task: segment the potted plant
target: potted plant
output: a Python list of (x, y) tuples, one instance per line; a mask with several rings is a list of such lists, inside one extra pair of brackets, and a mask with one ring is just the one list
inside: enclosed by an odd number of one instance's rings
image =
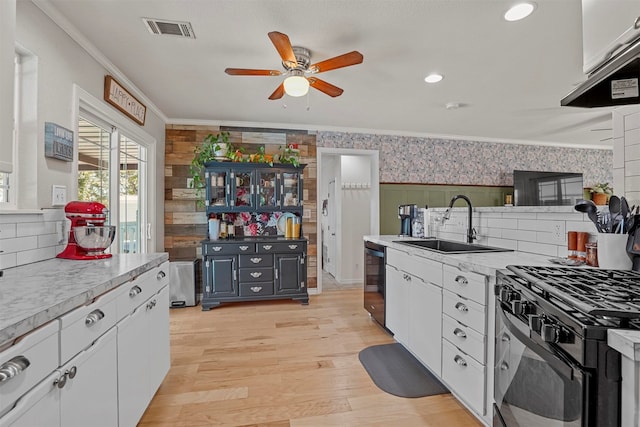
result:
[(233, 146), (229, 141), (229, 132), (222, 132), (216, 135), (210, 134), (205, 137), (202, 145), (196, 147), (194, 151), (194, 155), (189, 169), (193, 179), (193, 187), (199, 191), (203, 188), (204, 184), (203, 180), (204, 164), (211, 161), (231, 158), (235, 153)]
[(592, 196), (593, 202), (597, 205), (605, 205), (608, 199), (613, 193), (613, 188), (609, 184), (605, 182), (606, 183), (599, 183), (595, 185), (589, 190)]
[(291, 164), (297, 167), (300, 165), (299, 160), (300, 154), (299, 150), (293, 148), (289, 146), (284, 147), (280, 147), (281, 152), (278, 156), (278, 162), (284, 164)]

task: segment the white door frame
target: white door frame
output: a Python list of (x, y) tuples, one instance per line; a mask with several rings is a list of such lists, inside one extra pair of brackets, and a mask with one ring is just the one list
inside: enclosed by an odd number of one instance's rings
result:
[[(370, 235), (379, 235), (379, 165), (379, 150), (352, 149), (321, 147), (317, 147), (316, 151), (317, 155), (317, 215), (317, 254), (321, 258), (317, 260), (317, 286), (316, 290), (310, 289), (310, 294), (322, 292), (322, 234), (320, 217), (322, 217), (322, 195), (319, 190), (323, 177), (323, 166), (324, 156), (335, 155), (366, 156), (370, 158), (371, 164), (371, 187), (370, 192), (371, 196), (370, 213)], [(337, 249), (333, 259), (339, 260), (341, 255), (341, 241), (337, 235)], [(337, 182), (336, 186), (342, 185)]]

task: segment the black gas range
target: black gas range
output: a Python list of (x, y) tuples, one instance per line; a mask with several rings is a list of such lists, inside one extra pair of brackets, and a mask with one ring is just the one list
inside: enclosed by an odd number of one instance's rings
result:
[(620, 354), (607, 346), (607, 330), (613, 328), (640, 329), (640, 272), (584, 268), (527, 266), (508, 266), (508, 271), (498, 271), (495, 290), (496, 304), (495, 426), (618, 426), (620, 421)]

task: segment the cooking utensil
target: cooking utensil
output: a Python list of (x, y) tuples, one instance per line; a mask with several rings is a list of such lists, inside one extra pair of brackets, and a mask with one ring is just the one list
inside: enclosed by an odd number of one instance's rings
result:
[(581, 212), (586, 213), (588, 217), (594, 224), (599, 232), (604, 232), (602, 226), (598, 220), (598, 211), (596, 206), (594, 202), (590, 200), (579, 200), (574, 207), (577, 211)]
[(611, 214), (610, 227), (608, 227), (609, 231), (613, 233), (617, 233), (620, 217), (621, 205), (621, 201), (619, 197), (615, 195), (612, 195), (609, 200), (609, 210)]

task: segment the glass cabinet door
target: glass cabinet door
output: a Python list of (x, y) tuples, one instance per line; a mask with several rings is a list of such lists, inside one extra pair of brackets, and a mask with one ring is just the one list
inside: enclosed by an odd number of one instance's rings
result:
[(281, 199), (283, 207), (297, 207), (301, 205), (300, 172), (288, 172), (283, 171), (281, 174)]
[(256, 178), (257, 198), (256, 203), (258, 208), (274, 208), (280, 205), (277, 193), (277, 172), (269, 170), (258, 170), (256, 173)]
[(253, 189), (252, 174), (250, 170), (246, 172), (236, 172), (234, 176), (234, 183), (235, 185), (234, 189), (235, 199), (234, 206), (239, 207), (255, 207), (253, 199), (254, 194)]
[(206, 171), (205, 176), (208, 194), (208, 205), (214, 207), (228, 207), (230, 199), (229, 198), (230, 189), (228, 179), (229, 171), (225, 170), (220, 170), (218, 171)]

